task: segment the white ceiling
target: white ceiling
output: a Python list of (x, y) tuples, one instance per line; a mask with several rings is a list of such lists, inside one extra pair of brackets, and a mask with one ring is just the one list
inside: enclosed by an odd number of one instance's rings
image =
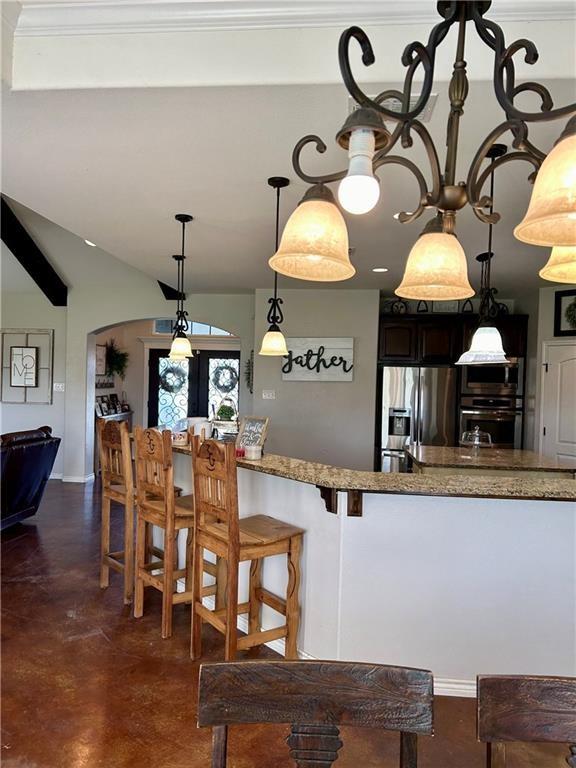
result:
[[(308, 156), (311, 169), (330, 171), (346, 166), (346, 154), (334, 146), (333, 137), (348, 112), (347, 94), (343, 86), (303, 84), (188, 88), (96, 88), (88, 90), (5, 91), (3, 101), (3, 189), (8, 196), (158, 279), (174, 283), (174, 263), (169, 256), (179, 248), (179, 230), (172, 216), (177, 212), (191, 212), (196, 220), (190, 225), (186, 288), (195, 291), (245, 291), (271, 284), (267, 261), (273, 250), (274, 194), (265, 182), (269, 175), (287, 175), (293, 183), (283, 194), (282, 217), (284, 221), (307, 187), (295, 177), (290, 161), (293, 144), (305, 133), (319, 133), (330, 147), (322, 157)], [(425, 222), (425, 216), (409, 226), (397, 223), (391, 216), (400, 209), (413, 210), (417, 194), (417, 185), (405, 169), (388, 167), (381, 170), (382, 199), (377, 209), (366, 217), (347, 217), (358, 275), (341, 287), (378, 287), (390, 292), (399, 282), (406, 255)], [(546, 250), (523, 245), (512, 237), (512, 228), (522, 217), (529, 199), (528, 164), (516, 163), (501, 169), (496, 184), (496, 202), (504, 218), (495, 231), (494, 280), (502, 295), (515, 296), (544, 284), (536, 275), (547, 257)], [(483, 137), (504, 118), (488, 82), (473, 81), (462, 121), (459, 178), (464, 180), (468, 164)], [(487, 229), (467, 209), (459, 215), (457, 230), (469, 258), (471, 278), (477, 286), (479, 274), (473, 255), (486, 250)], [(438, 100), (429, 127), (442, 156), (447, 112), (446, 82), (437, 83)], [(561, 122), (535, 126), (532, 140), (548, 152), (562, 128)], [(574, 80), (546, 80), (558, 105), (576, 100)], [(405, 153), (425, 169), (425, 155), (416, 147)], [(441, 51), (451, 61), (453, 45), (447, 41)], [(370, 272), (376, 265), (390, 268), (385, 275)], [(528, 35), (538, 40), (538, 24), (532, 24)], [(400, 78), (403, 69), (398, 62), (393, 74)], [(93, 248), (78, 258), (95, 258)], [(393, 38), (397, 27), (386, 32)], [(251, 53), (259, 62), (258, 50)]]

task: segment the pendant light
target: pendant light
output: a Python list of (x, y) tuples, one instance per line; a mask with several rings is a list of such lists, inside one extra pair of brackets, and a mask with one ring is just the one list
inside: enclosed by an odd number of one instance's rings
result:
[[(269, 299), (270, 308), (268, 312), (267, 319), (269, 326), (268, 330), (264, 336), (259, 354), (266, 356), (283, 356), (289, 354), (284, 336), (280, 329), (280, 325), (283, 321), (283, 314), (281, 308), (283, 300), (277, 296), (277, 287), (278, 273), (274, 269), (274, 297)], [(268, 184), (276, 190), (276, 214), (275, 237), (275, 251), (278, 251), (279, 229), (280, 190), (289, 185), (289, 179), (282, 177), (272, 177), (268, 179)]]
[(556, 246), (552, 249), (550, 257), (547, 263), (539, 272), (540, 277), (546, 280), (563, 283), (576, 284), (576, 245), (572, 246)]
[(185, 232), (186, 224), (192, 221), (193, 217), (188, 214), (176, 214), (175, 219), (182, 224), (181, 254), (172, 256), (177, 263), (177, 290), (178, 296), (177, 301), (176, 318), (173, 328), (173, 338), (169, 355), (169, 359), (173, 361), (183, 361), (193, 356), (190, 342), (187, 336), (188, 325), (187, 318), (187, 313), (184, 309), (184, 272), (185, 250)]
[(394, 293), (403, 298), (418, 300), (434, 300), (438, 301), (464, 299), (474, 295), (474, 291), (469, 282), (465, 253), (454, 232), (454, 212), (449, 211), (438, 214), (428, 222), (409, 254), (402, 281)]
[[(479, 315), (480, 319), (479, 325), (472, 338), (469, 350), (463, 353), (456, 364), (462, 365), (505, 364), (509, 362), (505, 356), (501, 334), (493, 322), (499, 311), (499, 306), (495, 300), (496, 289), (491, 287), (491, 264), (493, 256), (492, 246), (493, 234), (492, 225), (490, 221), (488, 231), (488, 251), (475, 257), (481, 264), (481, 282)], [(487, 156), (491, 159), (492, 164), (508, 150), (504, 144), (494, 144), (490, 149)], [(490, 212), (491, 214), (493, 209), (494, 189), (494, 173), (490, 173)]]
[(576, 246), (576, 115), (569, 120), (565, 129), (553, 148), (543, 162), (537, 174), (528, 209), (523, 221), (515, 227), (514, 234), (521, 241), (537, 245), (550, 246)]
[(308, 190), (289, 219), (284, 229), (279, 247), (269, 261), (271, 268), (283, 275), (302, 280), (331, 282), (348, 279), (354, 275), (356, 270), (350, 262), (348, 236), (345, 222), (332, 193), (324, 184), (316, 184)]

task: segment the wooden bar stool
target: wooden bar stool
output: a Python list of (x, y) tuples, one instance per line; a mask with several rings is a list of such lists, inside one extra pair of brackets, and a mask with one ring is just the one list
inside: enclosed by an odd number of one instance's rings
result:
[[(171, 432), (135, 427), (134, 440), (136, 464), (136, 550), (134, 616), (138, 618), (143, 615), (144, 587), (153, 587), (162, 593), (162, 638), (169, 638), (172, 633), (172, 610), (174, 604), (192, 602), (192, 569), (194, 522), (194, 495), (190, 494), (179, 497), (175, 495), (172, 451)], [(152, 556), (158, 557), (158, 549), (148, 547), (150, 526), (156, 526), (164, 530), (164, 547), (161, 559), (153, 560)], [(187, 528), (186, 559), (185, 567), (178, 570), (177, 533)], [(205, 563), (203, 570), (216, 577), (215, 564)], [(213, 595), (216, 591), (216, 585), (204, 586), (203, 595)], [(177, 580), (185, 578), (185, 592), (177, 592)]]
[[(196, 507), (194, 557), (191, 657), (200, 658), (202, 621), (208, 622), (225, 636), (225, 660), (234, 660), (236, 652), (280, 638), (285, 638), (285, 658), (296, 658), (299, 617), (300, 558), (303, 530), (268, 516), (258, 515), (239, 519), (235, 444), (207, 440), (203, 442), (196, 436), (192, 443), (192, 458)], [(202, 598), (203, 573), (202, 568), (204, 548), (227, 563), (226, 606), (212, 610), (203, 605)], [(263, 558), (286, 553), (288, 569), (288, 584), (285, 599), (278, 596), (261, 587)], [(250, 561), (250, 590), (248, 603), (238, 604), (238, 580), (239, 562)], [(264, 603), (286, 618), (283, 625), (269, 630), (261, 631), (261, 608)], [(249, 632), (245, 637), (237, 637), (237, 614), (249, 614)]]
[[(123, 595), (125, 605), (132, 601), (134, 581), (134, 494), (133, 474), (128, 426), (126, 422), (106, 421), (99, 421), (97, 423), (102, 485), (101, 527), (100, 587), (105, 588), (109, 586), (110, 568), (122, 572), (124, 577)], [(124, 548), (120, 551), (110, 551), (110, 516), (111, 500), (124, 505)]]
[(576, 677), (512, 676), (496, 676), (482, 675), (477, 677), (477, 732), (479, 741), (487, 742), (487, 768), (506, 768), (506, 742), (544, 742), (565, 743), (569, 745), (569, 755), (565, 761), (572, 768), (576, 768)]
[(329, 768), (337, 759), (342, 744), (338, 726), (367, 727), (400, 732), (399, 768), (417, 768), (417, 736), (433, 733), (433, 675), (427, 670), (362, 663), (323, 661), (252, 661), (231, 663), (203, 664), (200, 669), (198, 719), (199, 726), (213, 726), (212, 768), (227, 768), (227, 730), (230, 725), (253, 723), (291, 723), (291, 732), (287, 742), (292, 760), (301, 768)]

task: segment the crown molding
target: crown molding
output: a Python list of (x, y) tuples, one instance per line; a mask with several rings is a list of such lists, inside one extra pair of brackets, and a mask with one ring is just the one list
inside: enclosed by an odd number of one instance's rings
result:
[[(342, 28), (353, 23), (368, 25), (384, 25), (433, 23), (439, 20), (434, 0), (412, 0), (408, 3), (392, 3), (379, 0), (336, 0), (310, 2), (306, 0), (250, 0), (127, 0), (121, 3), (108, 0), (56, 0), (45, 2), (28, 2), (24, 0), (15, 33), (19, 37), (98, 35), (220, 30), (332, 27)], [(497, 0), (490, 11), (491, 18), (499, 22), (509, 21), (575, 20), (576, 8), (573, 0)]]

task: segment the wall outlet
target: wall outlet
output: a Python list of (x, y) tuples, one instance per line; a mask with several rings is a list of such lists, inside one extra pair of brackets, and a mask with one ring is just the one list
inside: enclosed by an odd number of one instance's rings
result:
[(272, 400), (276, 399), (276, 395), (275, 390), (262, 390), (262, 399), (265, 399)]
[(56, 392), (64, 392), (65, 390), (65, 384), (63, 383), (54, 383), (53, 386), (53, 390)]

